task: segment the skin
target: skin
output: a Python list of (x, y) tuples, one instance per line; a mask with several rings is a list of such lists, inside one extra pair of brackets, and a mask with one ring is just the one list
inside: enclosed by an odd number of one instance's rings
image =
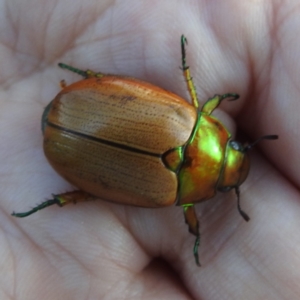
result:
[[(261, 299), (300, 299), (300, 235), (299, 112), (300, 44), (298, 36), (300, 30), (298, 1), (163, 1), (153, 5), (153, 1), (85, 1), (84, 5), (77, 1), (2, 1), (0, 13), (0, 52), (1, 62), (0, 85), (0, 206), (0, 230), (1, 299)], [(242, 207), (252, 219), (247, 224), (237, 212), (234, 192), (219, 194), (212, 200), (196, 207), (201, 224), (200, 268), (195, 265), (192, 250), (194, 239), (184, 223), (182, 209), (175, 206), (163, 209), (146, 209), (122, 206), (101, 201), (71, 205), (64, 208), (52, 207), (24, 219), (12, 218), (11, 211), (25, 211), (54, 194), (75, 189), (53, 171), (43, 155), (40, 122), (43, 109), (59, 91), (59, 80), (65, 79), (67, 84), (81, 79), (76, 75), (59, 69), (56, 64), (61, 61), (85, 69), (134, 76), (170, 90), (189, 100), (180, 67), (180, 36), (183, 32), (188, 37), (187, 57), (201, 104), (216, 93), (236, 92), (242, 96), (238, 101), (223, 103), (216, 114), (232, 129), (232, 117), (236, 122), (242, 139), (252, 141), (264, 134), (279, 134), (279, 141), (264, 141), (251, 152), (252, 167), (248, 178), (241, 188)]]

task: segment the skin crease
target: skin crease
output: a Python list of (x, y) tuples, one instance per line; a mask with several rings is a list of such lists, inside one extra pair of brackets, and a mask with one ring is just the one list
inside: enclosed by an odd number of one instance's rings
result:
[[(299, 126), (299, 112), (300, 44), (298, 36), (300, 29), (298, 1), (134, 1), (49, 1), (3, 1), (0, 12), (0, 52), (1, 62), (0, 85), (0, 206), (0, 252), (1, 278), (0, 299), (252, 299), (300, 299), (300, 263)], [(132, 76), (151, 82), (189, 99), (180, 67), (180, 34), (184, 34), (188, 37), (187, 58), (201, 103), (216, 93), (236, 92), (242, 96), (238, 101), (222, 103), (219, 113), (226, 124), (231, 121), (222, 110), (235, 119), (243, 139), (252, 141), (264, 134), (279, 134), (279, 141), (264, 141), (251, 152), (251, 171), (246, 181), (241, 187), (241, 205), (251, 218), (247, 224), (237, 212), (234, 192), (219, 194), (212, 200), (196, 207), (201, 224), (200, 269), (195, 264), (192, 251), (194, 240), (184, 223), (182, 208), (173, 206), (163, 209), (146, 209), (122, 206), (101, 201), (68, 206), (64, 208), (51, 207), (24, 219), (12, 218), (11, 211), (22, 212), (54, 194), (75, 189), (53, 171), (43, 155), (40, 119), (44, 108), (59, 91), (59, 81), (64, 78), (68, 84), (81, 79), (78, 75), (57, 68), (57, 62), (64, 62), (79, 68)]]

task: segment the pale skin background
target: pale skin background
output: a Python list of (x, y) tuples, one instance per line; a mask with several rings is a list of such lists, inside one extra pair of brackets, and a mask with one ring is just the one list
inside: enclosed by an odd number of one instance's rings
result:
[[(0, 8), (0, 85), (0, 205), (0, 260), (1, 280), (0, 299), (211, 299), (300, 299), (300, 247), (299, 146), (300, 16), (300, 1), (170, 1), (80, 1), (2, 0)], [(52, 193), (59, 193), (75, 189), (51, 169), (43, 154), (40, 121), (43, 109), (60, 90), (59, 81), (63, 78), (69, 83), (82, 79), (76, 75), (58, 68), (57, 63), (61, 61), (85, 69), (134, 76), (170, 90), (189, 100), (180, 66), (180, 36), (183, 32), (188, 39), (187, 57), (201, 104), (214, 93), (237, 92), (242, 96), (239, 101), (223, 103), (218, 113), (221, 119), (230, 124), (227, 114), (234, 118), (243, 138), (252, 141), (264, 134), (279, 134), (280, 140), (263, 142), (251, 152), (252, 166), (250, 175), (241, 188), (242, 206), (252, 219), (248, 224), (237, 213), (234, 193), (220, 194), (212, 200), (196, 207), (201, 224), (202, 241), (199, 253), (202, 267), (197, 268), (192, 253), (194, 237), (188, 233), (181, 208), (147, 209), (122, 206), (101, 201), (68, 206), (64, 208), (52, 207), (24, 219), (12, 218), (11, 211), (24, 211), (50, 197)]]

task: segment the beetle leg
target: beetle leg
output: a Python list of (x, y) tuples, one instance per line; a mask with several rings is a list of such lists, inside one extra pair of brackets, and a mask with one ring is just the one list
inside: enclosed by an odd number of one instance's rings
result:
[(224, 99), (230, 98), (232, 98), (227, 100), (232, 101), (239, 99), (239, 95), (235, 93), (226, 93), (228, 94), (219, 95), (215, 95), (211, 98), (210, 98), (206, 101), (201, 109), (202, 114), (203, 113), (207, 113), (205, 114), (210, 115), (214, 109), (216, 109), (219, 105)]
[(78, 74), (85, 78), (90, 78), (94, 77), (101, 78), (105, 76), (104, 74), (99, 72), (95, 72), (91, 70), (87, 70), (85, 71), (78, 69), (66, 64), (62, 63), (58, 63), (58, 66), (63, 69), (66, 69), (70, 71)]
[(248, 222), (250, 219), (250, 217), (241, 209), (240, 202), (240, 193), (238, 185), (237, 187), (236, 185), (235, 190), (237, 198), (237, 205), (238, 211), (243, 218), (244, 220)]
[[(186, 79), (188, 90), (192, 99), (192, 102), (195, 108), (198, 109), (199, 104), (196, 89), (191, 76), (189, 68), (186, 63), (186, 52), (185, 45), (187, 44), (187, 40), (185, 36), (183, 34), (181, 37), (181, 42), (182, 64), (182, 71), (183, 69), (185, 79)], [(227, 98), (232, 98), (228, 100), (231, 101), (239, 99), (239, 95), (235, 93), (229, 93), (221, 95), (216, 95), (213, 97), (207, 100), (207, 101), (203, 106), (201, 110), (201, 112), (205, 113), (209, 115), (210, 115), (214, 109), (218, 107), (218, 106), (221, 102), (222, 101)]]
[(186, 65), (186, 56), (185, 45), (187, 44), (187, 40), (185, 36), (183, 34), (181, 37), (181, 43), (182, 63), (182, 68), (187, 85), (192, 101), (193, 105), (197, 110), (199, 105), (198, 100), (195, 85), (194, 86), (193, 80), (190, 74), (189, 66)]
[(11, 216), (20, 217), (26, 217), (40, 210), (52, 205), (56, 204), (61, 207), (65, 206), (65, 205), (70, 203), (74, 203), (74, 204), (78, 202), (89, 201), (97, 199), (97, 197), (95, 197), (85, 192), (79, 191), (72, 191), (74, 192), (69, 192), (61, 194), (57, 194), (57, 195), (53, 194), (53, 199), (47, 200), (36, 206), (30, 210), (26, 212), (21, 213), (17, 213), (13, 212)]
[(189, 228), (189, 232), (195, 235), (196, 237), (196, 239), (194, 245), (193, 251), (195, 259), (197, 265), (200, 266), (198, 251), (199, 243), (200, 245), (200, 240), (199, 223), (195, 212), (194, 205), (185, 205), (183, 206), (184, 210), (185, 222), (188, 224)]

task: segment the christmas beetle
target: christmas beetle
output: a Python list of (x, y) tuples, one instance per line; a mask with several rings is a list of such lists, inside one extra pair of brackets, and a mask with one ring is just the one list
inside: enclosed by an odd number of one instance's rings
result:
[(249, 169), (248, 150), (261, 139), (278, 139), (276, 135), (263, 136), (251, 145), (243, 145), (231, 139), (231, 135), (219, 120), (210, 114), (224, 99), (235, 100), (240, 97), (234, 93), (212, 96), (199, 110), (196, 92), (186, 61), (185, 48), (187, 39), (181, 36), (182, 68), (192, 100), (192, 104), (172, 93), (151, 84), (129, 77), (97, 73), (90, 70), (84, 71), (59, 63), (60, 67), (79, 74), (85, 79), (67, 86), (63, 83), (62, 90), (46, 108), (42, 117), (42, 129), (44, 137), (44, 152), (52, 167), (63, 177), (78, 188), (78, 191), (59, 194), (24, 213), (12, 213), (17, 217), (25, 217), (37, 211), (54, 204), (61, 206), (71, 203), (99, 198), (116, 203), (152, 208), (164, 207), (175, 204), (183, 207), (185, 219), (190, 231), (196, 238), (193, 250), (195, 261), (199, 266), (198, 251), (200, 237), (198, 221), (193, 204), (211, 199), (218, 191), (228, 191), (235, 188), (238, 211), (247, 222), (250, 218), (240, 209), (239, 187), (247, 177)]

